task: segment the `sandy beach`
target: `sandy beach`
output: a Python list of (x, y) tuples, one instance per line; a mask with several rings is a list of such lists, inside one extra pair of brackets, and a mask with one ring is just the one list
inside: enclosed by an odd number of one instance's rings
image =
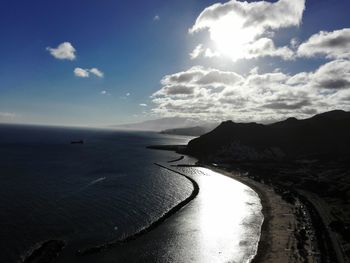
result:
[(311, 262), (317, 262), (317, 253), (314, 253), (316, 243), (309, 240), (308, 242), (303, 242), (302, 248), (296, 234), (301, 230), (305, 228), (305, 223), (297, 214), (298, 205), (293, 205), (283, 200), (281, 196), (276, 193), (272, 187), (258, 182), (234, 172), (229, 172), (219, 168), (210, 166), (209, 168), (243, 183), (252, 188), (260, 197), (263, 208), (264, 221), (262, 226), (260, 239), (257, 254), (252, 262), (256, 263), (287, 262)]

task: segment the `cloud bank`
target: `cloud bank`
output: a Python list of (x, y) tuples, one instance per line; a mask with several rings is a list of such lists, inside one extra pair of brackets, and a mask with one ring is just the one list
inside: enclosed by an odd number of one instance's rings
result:
[(193, 67), (188, 70), (165, 76), (161, 81), (162, 87), (151, 96), (156, 107), (152, 109), (153, 113), (168, 116), (178, 115), (189, 117), (198, 117), (210, 120), (234, 119), (236, 121), (256, 121), (277, 120), (289, 116), (306, 117), (312, 114), (337, 108), (350, 110), (350, 61), (340, 59), (329, 62), (310, 72), (302, 72), (294, 75), (278, 72), (259, 74), (257, 70), (252, 70), (248, 75), (241, 75), (235, 72), (197, 66)]

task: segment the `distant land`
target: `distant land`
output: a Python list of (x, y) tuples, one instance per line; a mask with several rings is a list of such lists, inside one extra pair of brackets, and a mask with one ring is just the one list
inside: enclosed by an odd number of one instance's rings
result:
[(200, 136), (211, 131), (219, 125), (218, 123), (207, 123), (209, 124), (204, 124), (200, 126), (190, 127), (180, 128), (170, 129), (164, 130), (159, 133), (163, 134), (177, 135), (194, 136)]
[(179, 117), (167, 117), (169, 118), (164, 118), (145, 121), (144, 122), (125, 124), (118, 125), (114, 125), (110, 126), (110, 127), (122, 130), (128, 130), (147, 131), (151, 131), (160, 132), (164, 130), (183, 128), (198, 126), (205, 126), (209, 123), (196, 119), (187, 118)]

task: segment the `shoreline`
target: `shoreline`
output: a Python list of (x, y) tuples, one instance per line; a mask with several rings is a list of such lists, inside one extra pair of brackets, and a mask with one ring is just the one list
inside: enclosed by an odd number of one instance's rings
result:
[[(260, 238), (258, 244), (256, 255), (252, 258), (251, 263), (255, 263), (292, 262), (299, 263), (307, 261), (310, 262), (318, 262), (319, 257), (316, 252), (315, 254), (302, 255), (302, 251), (306, 251), (311, 248), (298, 248), (300, 240), (298, 240), (297, 235), (302, 227), (298, 226), (300, 224), (304, 224), (303, 219), (294, 211), (301, 208), (290, 204), (282, 199), (281, 195), (275, 192), (274, 188), (263, 183), (258, 182), (246, 176), (241, 176), (237, 173), (233, 171), (228, 171), (223, 168), (209, 164), (201, 164), (197, 166), (208, 168), (223, 175), (231, 178), (246, 185), (255, 191), (258, 195), (260, 199), (262, 207), (261, 211), (264, 217), (261, 227)], [(287, 228), (285, 222), (292, 222), (293, 227), (291, 229)], [(310, 208), (305, 208), (306, 212)], [(284, 213), (289, 210), (290, 213)]]
[[(162, 228), (163, 225), (166, 229), (168, 227), (162, 220), (154, 231), (153, 232), (153, 228), (148, 230), (147, 232), (142, 233), (138, 233), (132, 238), (127, 237), (126, 243), (127, 241), (136, 242), (141, 242), (141, 243), (150, 238), (148, 235), (150, 234), (152, 239), (152, 233), (156, 236), (159, 235), (159, 229), (163, 229)], [(93, 256), (92, 260), (97, 260), (99, 257), (99, 252), (100, 252), (102, 257), (107, 257), (105, 258), (112, 259), (113, 257), (113, 253), (126, 253), (123, 249), (123, 243), (117, 243), (116, 241), (115, 246), (108, 247), (108, 251), (100, 250), (102, 251), (96, 251)], [(255, 259), (257, 257), (259, 249), (261, 249), (261, 227), (264, 223), (265, 221), (263, 217), (260, 227), (260, 231), (256, 233), (258, 238), (254, 244), (254, 253), (251, 254), (247, 262), (247, 263), (256, 262)], [(156, 163), (153, 163), (156, 165), (160, 167), (168, 170), (174, 173), (179, 174), (185, 177), (196, 184), (196, 185), (200, 184), (193, 179), (184, 172), (181, 172), (173, 169), (165, 164), (164, 165)], [(253, 187), (243, 182), (241, 183), (250, 188), (257, 194), (260, 201), (261, 203), (261, 197), (258, 191)], [(193, 164), (189, 167), (198, 167), (196, 168), (203, 167), (203, 166)], [(219, 171), (220, 176), (227, 177), (222, 171)], [(135, 249), (135, 243), (131, 243), (131, 244), (132, 249)], [(174, 216), (176, 217), (175, 213), (169, 215), (169, 217)], [(228, 179), (233, 179), (239, 183), (240, 183), (240, 181), (233, 178)], [(215, 170), (210, 168), (207, 168), (210, 170), (214, 172), (215, 172)], [(121, 256), (122, 260), (126, 260), (124, 256)], [(89, 255), (87, 253), (86, 255), (88, 260), (89, 259)], [(82, 256), (80, 260), (82, 260), (86, 259)], [(263, 205), (261, 205), (261, 212), (263, 208)], [(136, 243), (136, 247), (140, 245), (140, 244)], [(147, 262), (155, 262), (153, 261), (144, 261)], [(189, 202), (193, 201), (193, 199), (188, 201)], [(231, 262), (229, 261), (221, 261), (224, 262)], [(202, 262), (200, 261), (193, 261), (196, 262)], [(181, 261), (175, 261), (178, 262), (183, 262)], [(175, 166), (177, 165), (173, 165), (171, 166)], [(113, 251), (113, 249), (117, 249)], [(140, 261), (136, 261), (134, 262), (138, 262)], [(182, 206), (181, 208), (178, 209), (182, 209)], [(127, 249), (127, 247), (124, 248)], [(198, 190), (199, 192), (199, 187)]]
[[(208, 164), (196, 164), (191, 166), (204, 167), (228, 177), (229, 177), (249, 187), (256, 192), (260, 200), (262, 208), (263, 220), (260, 231), (260, 235), (255, 254), (250, 262), (254, 263), (269, 262), (304, 262), (299, 258), (295, 258), (294, 251), (285, 251), (286, 247), (279, 248), (279, 254), (273, 241), (275, 232), (277, 232), (277, 239), (279, 239), (278, 234), (281, 234), (282, 230), (276, 230), (277, 226), (273, 224), (272, 220), (276, 216), (274, 213), (277, 205), (274, 206), (274, 202), (280, 202), (281, 197), (277, 193), (273, 192), (273, 187), (260, 183), (248, 177), (239, 175), (233, 171), (228, 171), (221, 167)], [(169, 210), (162, 216), (147, 227), (126, 238), (104, 243), (100, 245), (79, 250), (76, 253), (77, 256), (81, 256), (93, 254), (97, 254), (102, 251), (115, 248), (114, 247), (135, 239), (142, 235), (151, 231), (163, 223), (167, 219), (173, 215), (190, 202), (199, 194), (199, 187), (196, 181), (188, 176), (180, 172), (160, 164), (153, 163), (163, 169), (165, 169), (185, 177), (187, 179), (192, 183), (194, 188), (190, 196)], [(289, 238), (293, 238), (295, 236), (291, 234)], [(289, 260), (293, 257), (293, 261)], [(276, 253), (280, 255), (275, 256)]]
[[(263, 221), (260, 230), (260, 235), (259, 240), (257, 244), (257, 248), (256, 253), (249, 263), (263, 263), (261, 262), (272, 263), (267, 260), (265, 262), (266, 254), (266, 250), (271, 250), (271, 242), (269, 242), (271, 235), (270, 231), (271, 226), (270, 222), (271, 216), (271, 207), (269, 203), (269, 200), (266, 194), (266, 190), (261, 189), (254, 180), (246, 178), (241, 177), (225, 170), (219, 166), (215, 166), (211, 164), (175, 164), (171, 166), (180, 167), (203, 167), (221, 174), (239, 182), (251, 188), (255, 192), (256, 192), (260, 200), (262, 208), (261, 212), (263, 215)], [(190, 157), (190, 155), (184, 153), (185, 146), (181, 145), (152, 145), (146, 147), (149, 149), (158, 150), (173, 151), (179, 154), (184, 154)], [(184, 155), (180, 156), (182, 157), (169, 162), (175, 162), (183, 159)], [(178, 172), (166, 167), (163, 167), (169, 170), (174, 172)]]

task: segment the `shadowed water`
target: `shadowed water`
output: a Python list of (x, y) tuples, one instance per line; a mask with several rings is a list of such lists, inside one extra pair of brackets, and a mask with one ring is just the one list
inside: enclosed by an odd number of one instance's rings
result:
[[(193, 185), (184, 178), (169, 176), (169, 172), (155, 167), (153, 163), (160, 160), (167, 161), (175, 155), (170, 152), (147, 150), (146, 146), (152, 144), (177, 144), (186, 143), (189, 139), (182, 137), (171, 137), (150, 133), (130, 133), (111, 131), (0, 125), (0, 240), (1, 262), (16, 262), (24, 253), (45, 240), (58, 239), (85, 244), (93, 244), (132, 234), (145, 227), (161, 216), (168, 210), (191, 194)], [(84, 145), (71, 145), (70, 141), (84, 139)]]

